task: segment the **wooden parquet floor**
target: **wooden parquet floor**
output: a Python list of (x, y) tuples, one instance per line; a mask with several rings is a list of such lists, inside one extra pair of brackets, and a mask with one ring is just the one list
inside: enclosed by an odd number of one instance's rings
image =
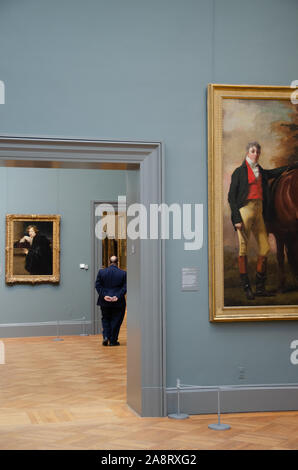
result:
[(164, 450), (239, 449), (298, 449), (298, 412), (232, 414), (224, 415), (222, 421), (231, 425), (231, 429), (227, 431), (213, 431), (208, 428), (208, 424), (217, 422), (217, 417), (213, 415), (192, 416), (188, 419), (182, 421), (166, 418), (140, 418), (126, 404), (126, 333), (123, 327), (120, 338), (121, 347), (102, 347), (100, 336), (65, 336), (61, 342), (55, 342), (52, 337), (20, 338), (3, 339), (6, 355), (6, 363), (0, 366), (0, 450), (117, 450), (126, 449), (139, 450), (160, 449)]

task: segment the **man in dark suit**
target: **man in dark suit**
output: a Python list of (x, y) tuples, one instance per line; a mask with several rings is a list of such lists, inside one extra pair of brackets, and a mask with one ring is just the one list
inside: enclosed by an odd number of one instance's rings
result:
[(126, 272), (118, 268), (118, 260), (116, 256), (112, 256), (110, 259), (110, 266), (104, 269), (100, 269), (97, 275), (95, 286), (99, 295), (97, 303), (100, 306), (102, 314), (102, 323), (103, 345), (117, 346), (120, 345), (118, 338), (120, 328), (124, 318), (126, 305), (125, 297), (126, 291)]
[(232, 223), (238, 235), (239, 245), (239, 252), (238, 261), (241, 283), (248, 300), (254, 300), (254, 295), (251, 289), (247, 271), (247, 264), (248, 242), (252, 231), (258, 245), (258, 256), (256, 274), (256, 296), (270, 296), (271, 294), (265, 290), (265, 286), (267, 263), (267, 256), (270, 250), (267, 231), (265, 223), (270, 220), (270, 207), (269, 180), (277, 178), (286, 170), (292, 167), (285, 166), (269, 170), (263, 169), (258, 163), (261, 152), (261, 145), (257, 142), (251, 142), (247, 145), (246, 152), (246, 157), (242, 165), (235, 170), (232, 175), (228, 198), (231, 210), (231, 215)]

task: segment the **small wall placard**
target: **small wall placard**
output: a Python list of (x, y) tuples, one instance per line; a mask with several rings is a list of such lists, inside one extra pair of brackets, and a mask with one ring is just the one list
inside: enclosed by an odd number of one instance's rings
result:
[(182, 268), (182, 291), (197, 291), (199, 290), (198, 281), (198, 267), (190, 267), (188, 268)]

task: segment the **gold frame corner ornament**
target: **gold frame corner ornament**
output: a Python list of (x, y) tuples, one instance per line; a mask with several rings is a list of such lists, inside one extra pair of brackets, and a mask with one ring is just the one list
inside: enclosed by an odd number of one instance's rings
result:
[[(22, 284), (32, 284), (32, 285), (44, 283), (59, 284), (60, 280), (60, 231), (61, 215), (21, 214), (6, 214), (6, 229), (5, 266), (5, 281), (7, 285)], [(13, 225), (15, 221), (27, 222), (32, 224), (38, 222), (53, 222), (53, 238), (52, 242), (53, 262), (53, 269), (51, 275), (37, 275), (25, 274), (17, 275), (13, 273), (14, 241), (14, 234)]]

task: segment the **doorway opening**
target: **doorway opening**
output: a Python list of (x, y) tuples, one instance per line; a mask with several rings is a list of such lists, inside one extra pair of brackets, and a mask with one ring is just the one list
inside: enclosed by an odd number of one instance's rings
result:
[[(118, 260), (118, 267), (123, 270), (127, 271), (127, 242), (126, 238), (127, 220), (125, 209), (121, 210), (118, 206), (117, 202), (97, 201), (93, 201), (91, 207), (91, 218), (92, 247), (94, 251), (93, 284), (94, 285), (98, 271), (109, 266), (109, 261), (112, 256), (117, 256)], [(95, 290), (95, 298), (93, 303), (92, 330), (95, 334), (102, 334), (101, 316), (101, 312), (100, 308), (97, 304), (97, 298), (98, 296)], [(102, 226), (101, 233), (96, 234), (95, 228), (98, 221), (98, 217), (104, 218), (107, 223)], [(124, 325), (126, 328), (126, 316), (125, 314)]]
[[(163, 416), (167, 415), (166, 396), (166, 363), (165, 298), (164, 294), (165, 278), (165, 258), (164, 241), (159, 237), (153, 240), (127, 240), (127, 269), (128, 275), (127, 316), (127, 404), (141, 416)], [(0, 165), (6, 167), (39, 168), (70, 168), (137, 170), (139, 174), (139, 187), (135, 188), (132, 183), (127, 205), (137, 202), (150, 209), (150, 204), (161, 204), (164, 199), (164, 168), (162, 146), (161, 142), (137, 142), (105, 141), (93, 139), (77, 139), (23, 136), (0, 136)], [(31, 329), (32, 324), (0, 324), (0, 333), (4, 330), (4, 337), (8, 337), (9, 332), (18, 330)], [(128, 187), (131, 182), (130, 175), (134, 171), (128, 171)], [(93, 293), (95, 286), (90, 286)], [(46, 328), (45, 324), (37, 327)], [(26, 212), (31, 213), (29, 206)], [(7, 288), (2, 285), (1, 289)]]

